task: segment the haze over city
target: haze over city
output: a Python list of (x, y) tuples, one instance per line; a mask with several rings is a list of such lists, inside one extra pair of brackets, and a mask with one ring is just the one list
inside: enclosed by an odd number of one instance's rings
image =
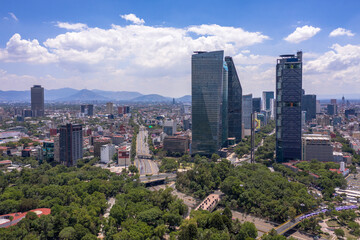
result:
[(233, 56), (245, 93), (252, 93), (256, 96), (260, 96), (262, 90), (274, 90), (275, 72), (274, 66), (278, 55), (302, 50), (304, 54), (304, 66), (303, 87), (307, 92), (330, 98), (350, 94), (354, 95), (360, 86), (360, 52), (359, 1), (330, 1), (301, 1), (232, 1), (225, 3), (213, 1), (136, 1), (136, 3), (128, 1), (40, 1), (36, 1), (3, 1), (0, 6), (0, 66), (1, 90), (25, 90), (35, 84), (40, 84), (47, 89), (53, 89), (66, 87), (124, 91), (136, 91), (146, 94), (155, 93), (170, 97), (179, 97), (190, 94), (190, 55), (196, 50), (224, 50), (226, 55)]

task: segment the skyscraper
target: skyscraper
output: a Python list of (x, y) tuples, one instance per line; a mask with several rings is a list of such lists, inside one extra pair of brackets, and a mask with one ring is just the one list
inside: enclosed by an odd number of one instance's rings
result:
[(242, 98), (242, 111), (243, 109), (242, 117), (242, 121), (244, 125), (245, 133), (245, 135), (249, 135), (250, 132), (245, 130), (250, 130), (251, 128), (251, 114), (253, 113), (252, 94), (247, 94), (249, 95), (243, 95)]
[(225, 60), (227, 64), (228, 70), (228, 137), (234, 137), (236, 142), (241, 141), (242, 137), (242, 88), (236, 70), (234, 63), (231, 57), (227, 56), (226, 55)]
[(267, 110), (271, 110), (271, 99), (274, 99), (274, 92), (272, 91), (263, 91), (262, 98), (262, 110), (266, 111)]
[(113, 103), (112, 102), (108, 102), (107, 104), (106, 102), (106, 113), (111, 115), (112, 113), (113, 115)]
[(34, 85), (31, 89), (31, 104), (32, 116), (35, 117), (40, 117), (44, 116), (44, 88), (39, 85)]
[(255, 112), (260, 113), (261, 109), (261, 98), (253, 98), (252, 101), (252, 111)]
[(297, 159), (301, 159), (301, 119), (302, 81), (302, 53), (300, 50), (295, 57), (295, 55), (281, 55), (277, 61), (276, 70), (276, 104), (277, 108), (276, 113), (276, 158), (278, 162), (282, 162)]
[(306, 111), (306, 121), (311, 121), (312, 119), (316, 119), (316, 95), (303, 95), (302, 100), (302, 111)]
[(81, 105), (81, 113), (83, 113), (88, 116), (93, 116), (93, 105), (91, 104), (87, 104), (89, 105)]
[(227, 125), (228, 101), (228, 70), (226, 62), (224, 60), (224, 51), (215, 51), (213, 52), (196, 52), (192, 56), (192, 146), (191, 153), (194, 154), (210, 155), (217, 152), (227, 141), (228, 133)]
[(83, 144), (82, 125), (79, 124), (75, 125), (71, 124), (67, 124), (65, 125), (60, 127), (59, 145), (60, 149), (60, 162), (64, 165), (69, 167), (70, 166), (76, 166), (77, 160), (82, 158), (83, 156)]

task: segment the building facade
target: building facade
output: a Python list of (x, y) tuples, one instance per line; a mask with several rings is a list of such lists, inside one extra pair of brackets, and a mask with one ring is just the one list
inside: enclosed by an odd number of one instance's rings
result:
[(34, 85), (31, 89), (31, 103), (32, 117), (40, 117), (44, 116), (44, 88), (39, 85)]
[(251, 129), (251, 114), (253, 113), (252, 94), (247, 94), (249, 95), (243, 95), (242, 98), (242, 111), (243, 109), (242, 117), (242, 121), (244, 125), (244, 129), (248, 129), (247, 130)]
[(261, 98), (253, 98), (252, 101), (252, 106), (253, 104), (252, 108), (253, 112), (255, 112), (260, 113), (261, 109)]
[(94, 106), (95, 105), (89, 104), (85, 105), (81, 105), (81, 113), (82, 113), (87, 116), (93, 116), (93, 112)]
[(297, 160), (301, 159), (301, 121), (302, 115), (301, 111), (302, 91), (302, 53), (301, 51), (294, 55), (281, 55), (277, 61), (276, 70), (276, 128), (276, 158), (278, 162), (282, 162), (292, 160)]
[(271, 99), (274, 99), (274, 91), (263, 91), (262, 96), (262, 105), (261, 103), (262, 110), (267, 111), (267, 110), (271, 110)]
[(225, 59), (228, 69), (228, 138), (235, 138), (236, 143), (237, 142), (241, 141), (242, 137), (242, 87), (232, 58), (226, 55)]
[(83, 144), (82, 125), (78, 124), (75, 125), (71, 124), (67, 124), (65, 125), (60, 127), (59, 145), (60, 149), (60, 162), (64, 165), (69, 167), (72, 166), (76, 166), (77, 160), (82, 158), (83, 156)]
[(306, 111), (306, 121), (311, 121), (312, 119), (316, 119), (316, 95), (311, 95), (307, 94), (309, 95), (303, 95), (302, 100), (302, 111)]
[(226, 144), (228, 131), (227, 127), (228, 91), (228, 69), (225, 61), (224, 60), (224, 51), (215, 51), (213, 52), (196, 52), (192, 56), (192, 141), (191, 154), (210, 155), (217, 152), (222, 146)]
[(310, 161), (315, 159), (323, 162), (334, 161), (333, 151), (333, 147), (331, 145), (331, 140), (330, 136), (323, 135), (317, 134), (304, 134), (302, 138), (302, 158), (300, 158), (304, 161)]

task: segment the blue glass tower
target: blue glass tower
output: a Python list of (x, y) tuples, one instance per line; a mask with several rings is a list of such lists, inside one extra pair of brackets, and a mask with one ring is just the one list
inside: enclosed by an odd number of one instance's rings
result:
[(192, 140), (191, 153), (193, 154), (210, 155), (217, 152), (222, 146), (226, 144), (228, 136), (228, 68), (226, 62), (224, 62), (224, 51), (215, 51), (213, 52), (196, 52), (192, 56)]

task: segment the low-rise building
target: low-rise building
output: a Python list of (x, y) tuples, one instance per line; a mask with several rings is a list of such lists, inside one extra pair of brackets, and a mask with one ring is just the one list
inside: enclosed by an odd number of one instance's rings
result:
[(166, 136), (164, 139), (164, 150), (169, 152), (176, 153), (174, 152), (183, 153), (187, 153), (189, 149), (189, 138), (186, 136)]
[(333, 153), (333, 149), (331, 145), (331, 140), (330, 136), (323, 135), (317, 134), (304, 134), (302, 138), (302, 160), (305, 161), (310, 161), (315, 159), (319, 161), (325, 161), (325, 162), (334, 160)]

